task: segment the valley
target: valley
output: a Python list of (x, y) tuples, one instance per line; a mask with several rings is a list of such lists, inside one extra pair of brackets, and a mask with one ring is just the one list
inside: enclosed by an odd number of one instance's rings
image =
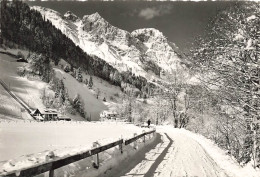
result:
[[(54, 2), (27, 2), (2, 0), (1, 4), (0, 29), (0, 176), (50, 176), (104, 176), (108, 177), (121, 176), (179, 176), (258, 177), (260, 164), (260, 141), (259, 46), (260, 39), (259, 32), (259, 2), (217, 2), (200, 3), (158, 2), (158, 6), (144, 2), (135, 2), (128, 4), (132, 9), (118, 2), (110, 2), (101, 6), (111, 10), (115, 7), (124, 7), (126, 12), (117, 15), (109, 14), (105, 17), (98, 7), (86, 12), (79, 4), (92, 5), (98, 2), (69, 2), (72, 6), (66, 6), (67, 2), (61, 2), (60, 6), (51, 8), (46, 5)], [(186, 44), (189, 48), (178, 47), (173, 39), (178, 34), (183, 37), (183, 43), (192, 36), (192, 44)], [(136, 22), (135, 29), (122, 20), (127, 17)], [(178, 29), (182, 24), (194, 29), (194, 34), (187, 34), (187, 28)], [(206, 28), (195, 37), (200, 25)], [(176, 6), (187, 10), (178, 11)]]

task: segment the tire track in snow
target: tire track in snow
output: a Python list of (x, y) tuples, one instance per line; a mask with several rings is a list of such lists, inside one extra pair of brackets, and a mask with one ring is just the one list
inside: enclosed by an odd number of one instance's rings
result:
[(168, 133), (169, 137), (173, 139), (174, 143), (173, 144), (173, 150), (167, 154), (167, 159), (162, 162), (155, 171), (154, 176), (159, 177), (181, 177), (185, 176), (192, 177), (227, 177), (227, 175), (223, 169), (219, 167), (211, 157), (199, 143), (186, 135), (182, 133), (175, 131), (165, 131)]

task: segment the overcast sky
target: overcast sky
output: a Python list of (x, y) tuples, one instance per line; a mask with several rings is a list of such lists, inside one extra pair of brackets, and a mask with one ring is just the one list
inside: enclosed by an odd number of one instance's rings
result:
[(84, 15), (88, 15), (97, 12), (111, 24), (115, 26), (130, 32), (136, 29), (145, 28), (155, 28), (159, 30), (173, 42), (182, 50), (188, 50), (196, 36), (204, 33), (204, 30), (210, 18), (216, 14), (218, 10), (224, 9), (230, 5), (234, 4), (236, 2), (152, 2), (130, 1), (125, 2), (121, 1), (115, 2), (90, 1), (86, 2), (72, 1), (62, 1), (64, 2), (50, 1), (45, 2), (39, 1), (34, 2), (26, 2), (30, 5), (37, 5), (53, 9), (63, 14), (67, 11), (71, 11), (78, 16), (82, 18)]

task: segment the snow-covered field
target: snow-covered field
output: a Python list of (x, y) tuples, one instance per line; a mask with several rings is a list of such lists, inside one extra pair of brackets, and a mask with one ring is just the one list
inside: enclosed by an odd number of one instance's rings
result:
[(79, 121), (81, 122), (46, 122), (24, 121), (2, 121), (0, 124), (0, 167), (0, 172), (4, 170), (6, 171), (19, 168), (20, 167), (29, 166), (37, 162), (41, 162), (45, 160), (46, 153), (53, 151), (56, 156), (61, 157), (65, 155), (78, 153), (84, 150), (87, 150), (91, 148), (93, 143), (97, 141), (102, 145), (118, 140), (121, 138), (128, 138), (133, 137), (134, 133), (141, 134), (145, 129), (140, 128), (130, 124), (115, 122), (100, 122), (92, 123)]

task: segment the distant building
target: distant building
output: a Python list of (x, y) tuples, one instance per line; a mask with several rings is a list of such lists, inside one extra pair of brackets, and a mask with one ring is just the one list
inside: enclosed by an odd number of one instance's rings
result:
[(40, 111), (38, 110), (40, 109), (35, 109), (37, 110), (33, 110), (30, 114), (33, 116), (41, 116), (42, 115)]
[(56, 110), (50, 109), (46, 109), (42, 111), (41, 111), (38, 109), (34, 110), (31, 113), (32, 116), (37, 120), (41, 121), (45, 121), (58, 120), (58, 112)]
[(39, 110), (40, 109), (35, 109), (37, 110), (33, 110), (30, 114), (37, 120), (40, 121), (44, 121), (44, 117), (43, 119), (42, 114)]
[(51, 120), (57, 120), (58, 116), (58, 112), (56, 110), (50, 109), (45, 109), (42, 113), (44, 120), (48, 121)]
[(101, 111), (100, 117), (103, 119), (114, 119), (118, 118), (119, 114), (117, 112), (113, 111), (103, 111), (102, 113)]

